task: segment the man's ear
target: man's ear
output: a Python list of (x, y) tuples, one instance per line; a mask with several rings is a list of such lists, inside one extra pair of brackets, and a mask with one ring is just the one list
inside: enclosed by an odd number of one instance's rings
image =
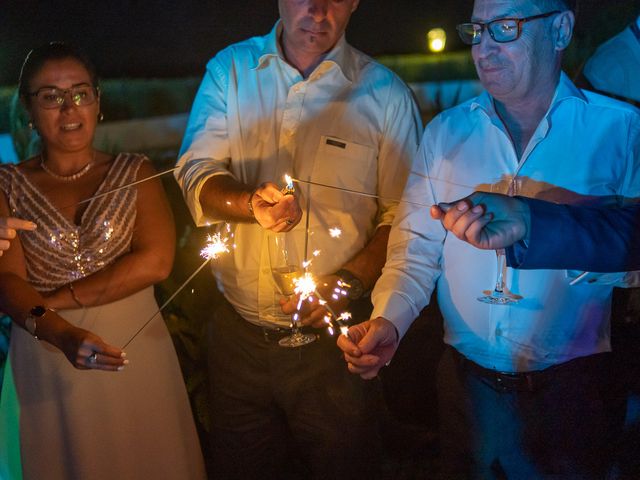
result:
[(566, 10), (557, 15), (553, 22), (553, 31), (555, 47), (555, 50), (560, 51), (564, 50), (567, 48), (571, 41), (575, 24), (575, 16), (570, 10)]

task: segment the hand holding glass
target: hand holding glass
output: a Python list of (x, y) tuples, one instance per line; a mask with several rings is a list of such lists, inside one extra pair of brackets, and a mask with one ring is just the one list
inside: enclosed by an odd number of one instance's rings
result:
[[(287, 297), (293, 295), (295, 287), (294, 281), (304, 273), (293, 240), (293, 232), (288, 233), (283, 233), (271, 234), (268, 238), (268, 246), (270, 266), (273, 278), (280, 294)], [(298, 347), (313, 342), (317, 337), (312, 334), (306, 334), (300, 331), (296, 313), (291, 320), (292, 330), (292, 334), (279, 340), (280, 345), (286, 347)]]

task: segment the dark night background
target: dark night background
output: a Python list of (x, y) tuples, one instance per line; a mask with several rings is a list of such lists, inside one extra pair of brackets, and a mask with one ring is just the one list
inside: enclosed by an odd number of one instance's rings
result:
[[(184, 0), (177, 2), (142, 0), (108, 0), (100, 2), (88, 0), (39, 1), (31, 0), (0, 0), (0, 85), (16, 84), (22, 59), (31, 48), (51, 40), (70, 40), (85, 48), (103, 77), (157, 77), (198, 76), (203, 72), (206, 61), (224, 46), (248, 37), (268, 32), (277, 18), (277, 0)], [(470, 18), (473, 0), (361, 0), (359, 9), (353, 17), (348, 32), (348, 37), (352, 44), (372, 55), (425, 52), (425, 31), (436, 26), (443, 26), (448, 34), (447, 50), (462, 48), (455, 33), (455, 24)], [(597, 43), (624, 27), (640, 9), (640, 0), (582, 0), (576, 36), (578, 40), (586, 38), (588, 43)]]

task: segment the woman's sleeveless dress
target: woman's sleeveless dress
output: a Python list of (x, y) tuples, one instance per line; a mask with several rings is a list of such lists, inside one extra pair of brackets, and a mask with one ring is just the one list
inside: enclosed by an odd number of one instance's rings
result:
[[(0, 433), (10, 453), (19, 454), (20, 464), (8, 465), (10, 479), (21, 478), (28, 480), (89, 479), (93, 480), (200, 479), (205, 477), (202, 456), (187, 395), (172, 342), (161, 315), (157, 315), (126, 348), (129, 364), (121, 373), (74, 369), (61, 351), (43, 341), (38, 341), (21, 328), (13, 327), (0, 411)], [(38, 189), (14, 165), (0, 166), (0, 185), (9, 199), (12, 214), (39, 224), (35, 232), (20, 232), (29, 281), (40, 292), (50, 291), (101, 269), (129, 251), (136, 215), (136, 188), (128, 188), (91, 200), (78, 227), (65, 219)], [(122, 347), (158, 310), (151, 286), (124, 299), (102, 306), (60, 311), (61, 316), (75, 325), (93, 332), (110, 344)], [(106, 192), (135, 180), (143, 156), (120, 153), (97, 193)]]

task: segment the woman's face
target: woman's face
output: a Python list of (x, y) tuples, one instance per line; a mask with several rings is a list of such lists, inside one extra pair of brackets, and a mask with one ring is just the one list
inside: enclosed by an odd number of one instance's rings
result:
[[(91, 96), (95, 93), (90, 74), (82, 63), (72, 58), (48, 60), (31, 80), (29, 86), (29, 92), (40, 92), (38, 96), (31, 96), (29, 100), (28, 109), (35, 127), (42, 138), (43, 146), (48, 150), (53, 150), (63, 153), (76, 152), (91, 147), (100, 109), (98, 96), (93, 103), (77, 105), (86, 101), (79, 101), (80, 96), (86, 96), (87, 91)], [(64, 93), (64, 101), (53, 108), (45, 108), (45, 96), (49, 101), (55, 97), (49, 89), (53, 88), (63, 91), (74, 88), (74, 95), (70, 92)]]

